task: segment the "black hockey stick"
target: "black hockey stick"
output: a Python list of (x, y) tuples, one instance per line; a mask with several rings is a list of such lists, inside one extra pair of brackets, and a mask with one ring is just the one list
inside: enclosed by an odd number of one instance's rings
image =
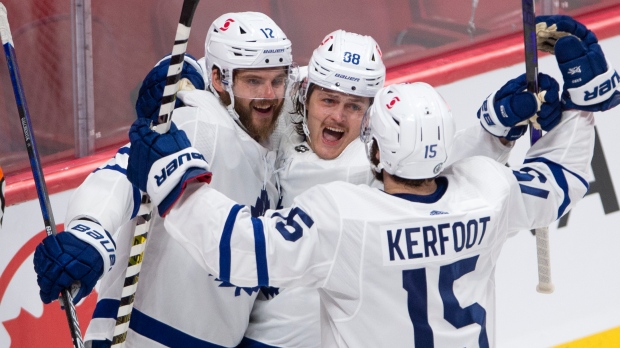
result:
[[(4, 5), (0, 2), (0, 34), (6, 57), (21, 124), (27, 150), (40, 205), (41, 210), (47, 235), (57, 235), (56, 226), (52, 212), (46, 185), (30, 119), (29, 113), (18, 67), (16, 58), (6, 9)], [(64, 289), (61, 293), (61, 300), (64, 307), (72, 338), (74, 347), (84, 347), (77, 317), (71, 293), (68, 289)]]
[[(523, 25), (524, 35), (526, 75), (527, 87), (528, 91), (538, 95), (538, 67), (537, 54), (536, 31), (534, 0), (522, 0)], [(548, 227), (544, 227), (535, 229), (539, 282), (536, 289), (541, 293), (550, 294), (555, 290), (551, 280), (550, 263), (550, 255)], [(542, 130), (535, 128), (530, 121), (530, 141), (532, 145), (542, 137)]]
[[(150, 200), (146, 193), (143, 193), (141, 203), (136, 221), (132, 246), (130, 253), (114, 332), (112, 347), (122, 347), (126, 339), (141, 267), (149, 228), (152, 215), (152, 209)], [(182, 69), (193, 17), (199, 0), (184, 0), (171, 57), (157, 123), (153, 129), (159, 133), (166, 133), (170, 128), (171, 117), (174, 108), (179, 81)]]

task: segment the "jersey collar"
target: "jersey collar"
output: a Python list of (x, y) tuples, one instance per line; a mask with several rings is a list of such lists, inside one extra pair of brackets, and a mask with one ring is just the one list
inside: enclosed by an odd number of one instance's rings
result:
[(446, 177), (438, 177), (436, 180), (437, 186), (437, 190), (433, 193), (429, 195), (420, 195), (404, 193), (400, 193), (392, 194), (393, 196), (397, 197), (413, 202), (424, 203), (429, 204), (434, 203), (441, 199), (445, 193), (447, 189), (448, 185), (448, 181)]

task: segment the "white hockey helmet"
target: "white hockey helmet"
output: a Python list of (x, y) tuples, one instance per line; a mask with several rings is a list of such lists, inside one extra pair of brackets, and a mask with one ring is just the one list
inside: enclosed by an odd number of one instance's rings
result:
[[(372, 37), (349, 32), (342, 30), (336, 30), (325, 37), (319, 46), (314, 51), (308, 65), (308, 79), (301, 96), (304, 106), (307, 99), (308, 88), (312, 84), (332, 90), (353, 95), (372, 98), (384, 86), (386, 70), (382, 60), (382, 54), (378, 44)], [(309, 132), (307, 125), (307, 114), (304, 110), (303, 121), (303, 130), (308, 138)]]
[(367, 145), (369, 157), (372, 138), (376, 140), (379, 149), (380, 159), (379, 165), (373, 168), (379, 173), (382, 168), (392, 175), (407, 179), (424, 179), (436, 177), (442, 170), (449, 156), (455, 132), (455, 126), (451, 111), (449, 107), (439, 93), (432, 87), (425, 83), (418, 82), (409, 84), (395, 84), (384, 88), (377, 93), (374, 103), (368, 110), (362, 122), (361, 138)]
[(242, 12), (238, 13), (227, 13), (216, 19), (210, 26), (205, 43), (205, 63), (207, 70), (206, 74), (211, 85), (211, 72), (214, 66), (218, 67), (222, 73), (224, 84), (230, 85), (233, 70), (243, 68), (248, 69), (290, 66), (292, 62), (291, 42), (277, 24), (265, 14), (257, 12)]
[(326, 36), (319, 47), (314, 50), (308, 66), (308, 83), (313, 83), (322, 87), (349, 94), (365, 97), (374, 97), (378, 90), (384, 86), (386, 70), (382, 60), (382, 54), (378, 45), (372, 37), (348, 32), (341, 30), (336, 30)]

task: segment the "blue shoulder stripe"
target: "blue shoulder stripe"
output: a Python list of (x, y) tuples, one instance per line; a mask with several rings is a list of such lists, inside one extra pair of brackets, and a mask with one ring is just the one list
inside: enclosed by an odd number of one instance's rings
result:
[(252, 218), (252, 222), (253, 226), (255, 243), (255, 249), (257, 272), (258, 286), (269, 286), (269, 277), (267, 264), (266, 247), (266, 242), (264, 232), (264, 228), (261, 220), (257, 218)]
[(92, 172), (94, 173), (100, 170), (111, 170), (116, 171), (124, 175), (126, 175), (126, 168), (124, 168), (121, 166), (117, 164), (113, 165), (107, 165), (103, 167), (97, 168)]
[(220, 254), (220, 270), (219, 279), (224, 280), (222, 281), (230, 282), (231, 263), (231, 248), (230, 248), (232, 233), (237, 216), (239, 212), (243, 207), (243, 205), (236, 204), (231, 209), (227, 218), (222, 234), (219, 248)]

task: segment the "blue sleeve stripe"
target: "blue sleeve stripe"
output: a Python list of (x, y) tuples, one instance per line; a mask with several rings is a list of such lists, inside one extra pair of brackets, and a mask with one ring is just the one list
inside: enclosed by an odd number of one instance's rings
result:
[(116, 171), (124, 175), (126, 175), (126, 168), (124, 168), (117, 164), (113, 165), (107, 165), (103, 167), (97, 168), (92, 172), (94, 173), (100, 170), (111, 170)]
[(181, 347), (204, 348), (224, 348), (223, 346), (217, 345), (190, 335), (152, 317), (134, 308), (131, 314), (131, 318), (129, 326), (134, 332), (167, 347)]
[(255, 248), (256, 262), (257, 272), (258, 286), (269, 286), (269, 277), (267, 263), (266, 246), (266, 242), (265, 238), (263, 225), (261, 220), (257, 218), (252, 218), (253, 230), (254, 230)]
[(130, 150), (129, 146), (123, 146), (125, 147), (121, 147), (117, 152), (117, 154), (129, 154), (129, 148)]
[(134, 207), (132, 212), (131, 219), (132, 219), (137, 216), (141, 203), (141, 199), (142, 195), (140, 191), (137, 187), (133, 186), (132, 185), (133, 195), (133, 205)]
[(568, 183), (565, 176), (564, 171), (568, 172), (577, 178), (586, 188), (586, 190), (589, 189), (589, 184), (584, 178), (569, 170), (568, 170), (561, 165), (557, 163), (541, 157), (539, 158), (526, 159), (525, 163), (538, 162), (546, 164), (550, 169), (556, 181), (564, 193), (564, 199), (562, 203), (558, 209), (558, 213), (557, 218), (559, 218), (564, 214), (566, 209), (570, 203), (569, 190)]
[(589, 183), (586, 179), (572, 171), (567, 169), (561, 165), (555, 162), (547, 160), (547, 159), (540, 157), (539, 158), (527, 159), (523, 163), (539, 162), (548, 164), (551, 163), (562, 168), (562, 170), (563, 170), (570, 173), (580, 181), (586, 188), (587, 189), (589, 189)]
[(224, 280), (222, 281), (230, 282), (231, 263), (231, 246), (230, 248), (232, 233), (237, 216), (239, 212), (243, 207), (243, 205), (236, 204), (231, 209), (227, 218), (221, 238), (219, 247), (220, 255), (220, 270), (219, 279)]
[(549, 191), (532, 187), (527, 185), (519, 184), (521, 192), (525, 194), (527, 194), (545, 199), (548, 197)]
[(101, 318), (104, 319), (116, 319), (118, 313), (118, 309), (120, 304), (120, 300), (114, 299), (105, 299), (105, 298), (98, 301), (92, 316), (93, 319)]

